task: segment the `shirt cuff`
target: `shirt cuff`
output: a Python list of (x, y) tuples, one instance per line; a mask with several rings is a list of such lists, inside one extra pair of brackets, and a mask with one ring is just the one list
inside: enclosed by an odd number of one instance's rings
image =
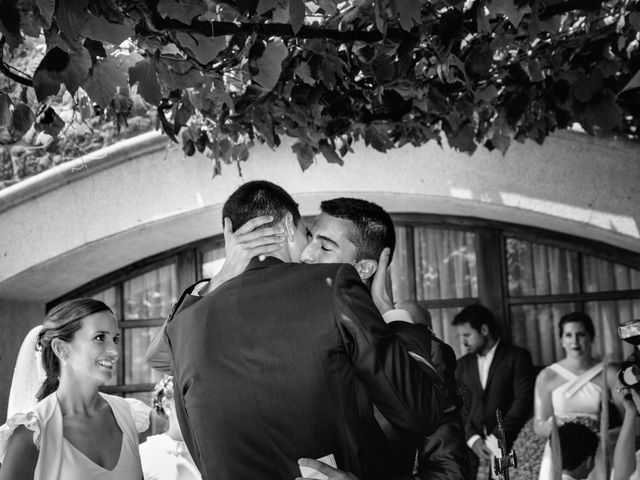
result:
[(468, 439), (467, 442), (468, 447), (472, 449), (473, 445), (476, 441), (477, 439), (481, 438), (480, 435), (476, 434), (475, 434)]
[(388, 311), (382, 315), (384, 320), (386, 324), (396, 321), (400, 321), (408, 323), (414, 323), (408, 311), (401, 309), (393, 309)]

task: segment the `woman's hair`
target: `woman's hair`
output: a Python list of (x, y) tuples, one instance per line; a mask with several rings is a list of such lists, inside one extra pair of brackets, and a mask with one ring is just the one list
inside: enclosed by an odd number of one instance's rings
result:
[(565, 325), (569, 323), (578, 323), (582, 324), (592, 340), (594, 339), (595, 335), (595, 330), (593, 322), (590, 316), (585, 313), (581, 312), (572, 312), (565, 315), (560, 319), (558, 327), (559, 329), (559, 337), (561, 338), (563, 334), (563, 330)]
[(163, 401), (166, 397), (169, 400), (173, 398), (173, 376), (165, 375), (155, 386), (154, 390), (153, 407), (158, 415), (167, 415), (163, 405)]
[(582, 464), (589, 458), (595, 456), (598, 448), (599, 440), (597, 434), (585, 426), (579, 423), (570, 422), (562, 425), (558, 428), (559, 439), (563, 470), (574, 470)]
[(87, 298), (70, 300), (59, 304), (47, 313), (41, 330), (38, 337), (38, 347), (42, 352), (42, 363), (46, 374), (46, 378), (37, 394), (37, 401), (41, 400), (58, 389), (59, 384), (60, 366), (59, 360), (52, 348), (52, 340), (58, 339), (68, 342), (72, 340), (75, 334), (81, 327), (81, 320), (88, 316), (99, 312), (106, 311), (113, 314), (112, 310), (104, 303), (94, 299)]

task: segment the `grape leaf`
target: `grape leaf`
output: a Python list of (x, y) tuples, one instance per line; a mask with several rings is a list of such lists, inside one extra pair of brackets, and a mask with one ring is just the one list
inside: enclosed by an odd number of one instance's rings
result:
[(531, 7), (527, 5), (522, 8), (515, 4), (514, 0), (492, 0), (486, 5), (489, 10), (491, 16), (495, 16), (497, 14), (503, 15), (517, 28), (521, 22), (524, 15), (531, 12)]
[(80, 36), (85, 24), (91, 15), (87, 10), (88, 0), (58, 0), (55, 14), (57, 23), (60, 29), (60, 33), (65, 35), (70, 40), (75, 40)]
[(321, 141), (319, 147), (320, 151), (328, 163), (334, 163), (342, 166), (344, 163), (343, 159), (335, 152), (335, 149), (330, 146), (326, 141)]
[(620, 92), (621, 93), (625, 92), (625, 91), (640, 87), (640, 69), (631, 79)]
[(295, 70), (295, 74), (304, 82), (309, 85), (315, 85), (316, 79), (312, 76), (310, 68), (308, 63), (305, 62), (298, 65)]
[(139, 84), (137, 90), (144, 100), (154, 105), (158, 105), (162, 98), (161, 90), (158, 81), (155, 69), (151, 61), (146, 59), (140, 61), (128, 69), (129, 75), (129, 85)]
[(590, 100), (594, 94), (596, 94), (603, 87), (604, 83), (599, 70), (594, 70), (589, 76), (583, 75), (578, 76), (573, 85), (573, 94), (575, 98), (581, 102), (586, 102)]
[(304, 22), (305, 14), (305, 7), (304, 0), (289, 0), (289, 4), (290, 22), (294, 32), (294, 35), (298, 33)]
[(103, 108), (109, 105), (117, 90), (118, 86), (127, 85), (127, 79), (125, 74), (116, 60), (111, 57), (108, 57), (97, 65), (93, 67), (91, 74), (83, 87), (92, 100)]
[(257, 15), (262, 15), (275, 8), (276, 8), (277, 4), (277, 0), (259, 0), (256, 10)]
[(3, 127), (9, 128), (12, 122), (11, 107), (14, 105), (8, 94), (0, 91), (0, 126)]
[(207, 64), (213, 61), (223, 49), (227, 46), (225, 38), (223, 36), (210, 38), (200, 34), (189, 34), (182, 32), (176, 32), (176, 38), (180, 46), (190, 51), (199, 63), (203, 64)]
[(53, 108), (47, 107), (39, 117), (37, 122), (34, 125), (34, 129), (39, 132), (43, 132), (51, 136), (56, 136), (61, 132), (65, 125), (65, 123)]
[(619, 106), (615, 101), (615, 97), (611, 94), (603, 93), (596, 103), (589, 106), (590, 109), (593, 116), (593, 123), (605, 131), (611, 131), (622, 126), (622, 111)]
[(368, 125), (365, 129), (365, 133), (364, 137), (366, 145), (371, 145), (375, 149), (381, 152), (385, 153), (388, 149), (392, 147), (392, 143), (389, 139), (385, 132), (381, 132), (376, 126), (372, 125)]
[(483, 101), (487, 103), (491, 103), (498, 95), (498, 91), (495, 85), (490, 84), (485, 87), (480, 89), (475, 92), (475, 101)]
[(48, 96), (58, 94), (62, 80), (59, 73), (68, 66), (70, 59), (69, 54), (58, 47), (54, 47), (44, 57), (34, 72), (33, 81), (34, 88), (38, 101), (44, 101)]
[(469, 123), (465, 123), (459, 128), (453, 132), (449, 131), (446, 132), (448, 141), (450, 146), (460, 151), (466, 152), (470, 155), (477, 149), (477, 145), (474, 141), (474, 137), (475, 133), (472, 127)]
[(337, 11), (337, 9), (336, 0), (318, 0), (318, 4), (324, 11), (326, 13), (329, 15), (334, 15)]
[(314, 160), (314, 155), (312, 150), (310, 146), (305, 143), (297, 142), (292, 145), (292, 150), (296, 155), (299, 163), (303, 171), (307, 169), (313, 164)]
[(400, 25), (403, 30), (409, 31), (415, 25), (420, 24), (421, 17), (420, 10), (420, 2), (413, 0), (395, 0), (395, 5), (398, 12)]
[(78, 87), (82, 85), (88, 76), (91, 65), (91, 60), (89, 52), (86, 48), (81, 48), (79, 51), (69, 55), (69, 61), (67, 67), (60, 72), (60, 78), (66, 86), (68, 91), (73, 95), (77, 91)]
[(186, 0), (182, 1), (170, 0), (159, 0), (157, 7), (158, 13), (164, 17), (168, 17), (173, 18), (187, 25), (191, 24), (194, 18), (206, 12), (206, 3), (199, 0)]
[(263, 55), (257, 59), (256, 64), (258, 70), (257, 74), (253, 75), (253, 80), (265, 88), (269, 90), (273, 89), (278, 80), (282, 70), (282, 61), (288, 56), (288, 50), (283, 41), (279, 39), (267, 43)]
[(275, 23), (289, 23), (291, 18), (289, 9), (287, 3), (284, 4), (279, 1), (272, 15), (272, 21)]
[(41, 16), (46, 22), (46, 27), (49, 27), (51, 24), (52, 17), (55, 11), (55, 0), (33, 0), (38, 9)]
[(19, 103), (15, 108), (13, 114), (12, 137), (17, 140), (22, 137), (32, 126), (35, 120), (35, 115), (29, 106), (23, 103)]
[(22, 36), (20, 30), (20, 13), (15, 3), (17, 2), (12, 2), (2, 1), (0, 4), (0, 31), (6, 40), (9, 47), (13, 49), (19, 46), (22, 41)]
[(125, 40), (131, 37), (134, 34), (132, 22), (127, 22), (123, 24), (113, 23), (102, 17), (92, 15), (88, 19), (82, 30), (82, 36), (98, 41), (109, 43), (113, 45), (119, 45)]
[(510, 145), (511, 141), (510, 137), (503, 135), (499, 133), (494, 133), (493, 138), (492, 136), (491, 141), (494, 147), (498, 148), (504, 157)]

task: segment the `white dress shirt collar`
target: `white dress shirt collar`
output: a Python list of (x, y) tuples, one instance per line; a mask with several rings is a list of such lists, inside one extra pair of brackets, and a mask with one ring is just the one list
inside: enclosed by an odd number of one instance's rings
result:
[(496, 349), (501, 339), (498, 339), (491, 349), (484, 355), (477, 354), (479, 376), (481, 385), (484, 391), (486, 387), (490, 366), (494, 358)]

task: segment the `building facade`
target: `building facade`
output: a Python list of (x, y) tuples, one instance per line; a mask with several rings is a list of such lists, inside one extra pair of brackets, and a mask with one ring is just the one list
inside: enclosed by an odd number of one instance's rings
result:
[(117, 377), (107, 389), (147, 400), (156, 375), (144, 364), (144, 350), (182, 289), (199, 278), (213, 275), (223, 259), (221, 207), (227, 196), (246, 180), (266, 179), (282, 185), (299, 202), (302, 214), (311, 221), (323, 199), (350, 196), (372, 200), (390, 211), (396, 223), (398, 243), (392, 266), (394, 299), (414, 299), (424, 303), (432, 313), (435, 332), (461, 353), (450, 320), (462, 306), (482, 301), (496, 313), (504, 336), (529, 349), (537, 366), (548, 364), (562, 356), (556, 325), (561, 315), (575, 309), (589, 312), (596, 324), (596, 352), (612, 361), (619, 361), (630, 352), (617, 338), (617, 324), (640, 315), (640, 145), (563, 131), (548, 138), (543, 145), (515, 143), (506, 156), (481, 149), (471, 157), (431, 143), (420, 148), (406, 147), (383, 154), (359, 144), (341, 167), (320, 159), (303, 173), (288, 144), (275, 151), (256, 145), (247, 163), (225, 166), (221, 175), (213, 176), (211, 161), (205, 156), (184, 157), (181, 150), (156, 133), (145, 134), (68, 163), (0, 191), (0, 325), (4, 334), (0, 338), (0, 416), (4, 416), (14, 360), (25, 332), (42, 321), (47, 308), (69, 297), (92, 296), (103, 300), (115, 309), (122, 331), (122, 356)]

